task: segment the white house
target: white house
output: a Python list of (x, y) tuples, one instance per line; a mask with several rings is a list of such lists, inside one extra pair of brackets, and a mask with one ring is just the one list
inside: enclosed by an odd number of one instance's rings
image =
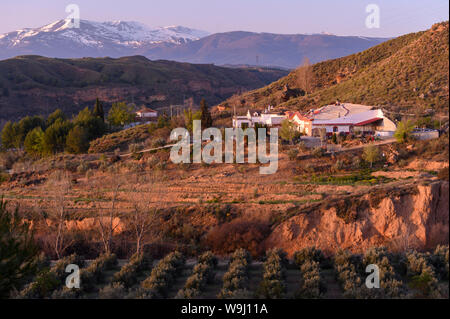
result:
[(142, 107), (141, 109), (135, 112), (137, 119), (143, 120), (147, 120), (156, 119), (158, 116), (158, 112), (156, 111), (146, 107)]
[(384, 135), (392, 135), (382, 133), (395, 131), (396, 126), (392, 121), (385, 117), (381, 109), (375, 109), (375, 107), (356, 104), (344, 103), (338, 103), (331, 105), (327, 105), (316, 110), (311, 110), (304, 116), (297, 112), (291, 113), (289, 119), (298, 126), (298, 130), (310, 136), (317, 134), (319, 129), (324, 129), (328, 135), (341, 133), (345, 134), (361, 132), (364, 133)]
[(266, 111), (263, 113), (253, 112), (253, 115), (248, 109), (247, 115), (243, 116), (234, 116), (232, 124), (234, 128), (240, 128), (255, 127), (255, 124), (265, 125), (269, 127), (274, 127), (281, 126), (282, 121), (286, 119), (286, 115), (284, 115), (269, 113)]

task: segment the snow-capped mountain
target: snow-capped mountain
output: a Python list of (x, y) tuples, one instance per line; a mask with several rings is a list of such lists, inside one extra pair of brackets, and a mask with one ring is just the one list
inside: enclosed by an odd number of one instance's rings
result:
[(52, 57), (108, 56), (114, 57), (129, 54), (140, 54), (139, 49), (148, 49), (149, 46), (162, 43), (175, 44), (181, 44), (196, 40), (208, 35), (210, 33), (181, 26), (175, 26), (151, 28), (139, 22), (129, 21), (95, 22), (81, 19), (79, 28), (73, 28), (71, 19), (63, 19), (39, 28), (28, 28), (0, 35), (0, 58), (6, 58), (18, 55), (29, 54), (45, 55)]

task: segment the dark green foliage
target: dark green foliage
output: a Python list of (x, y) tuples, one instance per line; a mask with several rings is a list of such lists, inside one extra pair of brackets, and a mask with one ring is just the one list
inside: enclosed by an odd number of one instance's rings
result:
[(106, 129), (106, 128), (102, 119), (96, 116), (87, 107), (79, 112), (79, 113), (72, 123), (76, 126), (79, 126), (85, 129), (87, 133), (88, 140), (92, 140), (99, 137), (103, 135)]
[(202, 99), (200, 103), (201, 121), (202, 129), (208, 128), (211, 127), (213, 123), (211, 115), (206, 102), (205, 99)]
[(113, 103), (113, 104), (108, 114), (108, 120), (109, 124), (115, 127), (121, 127), (127, 124), (131, 123), (135, 120), (135, 116), (133, 107), (128, 105), (124, 102), (119, 102), (117, 103)]
[(58, 119), (64, 121), (66, 120), (66, 116), (65, 115), (62, 111), (61, 109), (56, 109), (54, 112), (49, 115), (47, 119), (46, 124), (47, 127), (51, 125), (57, 121)]
[(0, 298), (7, 298), (12, 289), (19, 289), (24, 282), (25, 279), (35, 272), (38, 253), (37, 248), (33, 241), (33, 235), (29, 230), (29, 224), (23, 223), (18, 214), (17, 209), (12, 213), (8, 212), (6, 208), (6, 202), (0, 199)]
[(185, 284), (184, 288), (179, 291), (176, 297), (182, 299), (190, 299), (199, 296), (201, 292), (205, 289), (206, 285), (213, 282), (215, 277), (214, 269), (217, 265), (217, 259), (211, 252), (207, 252), (200, 256), (198, 260), (198, 264), (194, 268), (191, 276), (187, 280)]
[(25, 139), (24, 144), (24, 148), (27, 153), (34, 156), (39, 156), (43, 154), (44, 146), (44, 133), (41, 127), (37, 127), (28, 133)]
[(93, 115), (96, 117), (100, 118), (104, 123), (104, 118), (105, 116), (102, 102), (97, 98), (96, 97), (96, 101), (94, 106)]
[(176, 252), (171, 253), (162, 259), (153, 269), (150, 276), (141, 283), (141, 287), (146, 290), (147, 297), (166, 297), (171, 284), (175, 281), (176, 276), (180, 273), (185, 264), (185, 260), (184, 256), (180, 253), (176, 251)]
[(69, 131), (66, 140), (66, 152), (77, 154), (86, 153), (89, 148), (89, 134), (88, 130), (84, 127), (77, 125)]
[(70, 121), (64, 121), (58, 118), (55, 122), (46, 129), (44, 136), (44, 145), (43, 149), (46, 154), (52, 154), (60, 152), (63, 152), (66, 144), (66, 138), (70, 130), (72, 129), (73, 125)]

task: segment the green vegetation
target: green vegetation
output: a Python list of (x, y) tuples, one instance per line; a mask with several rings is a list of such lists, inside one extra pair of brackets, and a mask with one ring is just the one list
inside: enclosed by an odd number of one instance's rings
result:
[(134, 122), (135, 118), (134, 109), (130, 106), (123, 102), (119, 102), (117, 103), (113, 103), (113, 104), (108, 114), (108, 122), (113, 126), (117, 127), (121, 127), (127, 124)]
[(264, 298), (269, 299), (278, 299), (283, 298), (286, 292), (286, 287), (284, 283), (285, 275), (285, 267), (287, 263), (286, 256), (282, 251), (273, 249), (267, 252), (267, 256), (264, 265), (264, 270), (263, 279), (258, 290), (258, 294)]
[(23, 223), (18, 214), (18, 209), (11, 213), (7, 211), (7, 203), (1, 199), (0, 202), (0, 275), (0, 298), (7, 298), (13, 289), (19, 289), (24, 282), (25, 279), (36, 271), (36, 264), (38, 251), (33, 239), (33, 234), (30, 232), (28, 223)]
[(250, 296), (250, 292), (248, 290), (249, 280), (248, 275), (249, 269), (249, 265), (251, 261), (251, 256), (246, 250), (242, 249), (237, 249), (233, 254), (229, 266), (228, 270), (223, 277), (223, 288), (219, 294), (218, 298), (226, 299), (231, 298), (247, 298)]
[(397, 128), (394, 134), (395, 139), (396, 137), (397, 142), (402, 143), (409, 141), (411, 138), (411, 134), (413, 130), (415, 125), (414, 124), (411, 120), (406, 120), (408, 121), (402, 121), (397, 124)]
[(380, 154), (379, 150), (377, 146), (372, 144), (368, 144), (364, 149), (363, 154), (362, 156), (364, 160), (370, 164), (370, 168), (374, 167), (373, 166), (373, 163), (377, 161), (379, 159), (380, 155)]
[(215, 278), (214, 269), (216, 268), (218, 261), (216, 257), (210, 252), (207, 252), (199, 257), (198, 264), (194, 268), (191, 276), (187, 280), (184, 286), (184, 288), (179, 291), (176, 298), (183, 299), (191, 299), (199, 296), (205, 289), (208, 283), (213, 283)]

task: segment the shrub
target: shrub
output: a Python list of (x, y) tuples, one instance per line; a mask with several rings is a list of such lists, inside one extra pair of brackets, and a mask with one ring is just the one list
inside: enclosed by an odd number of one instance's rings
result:
[(127, 294), (127, 290), (123, 284), (124, 283), (115, 282), (102, 288), (99, 292), (99, 298), (102, 299), (124, 299)]
[(263, 279), (258, 290), (258, 294), (265, 298), (272, 299), (278, 299), (283, 297), (286, 291), (286, 287), (284, 283), (285, 273), (285, 263), (286, 265), (285, 255), (282, 251), (274, 250), (270, 250), (267, 254), (266, 260), (264, 264), (264, 270)]
[(261, 243), (270, 234), (270, 228), (269, 224), (259, 221), (253, 221), (238, 219), (236, 219), (228, 223), (219, 226), (211, 230), (208, 234), (206, 240), (207, 244), (215, 253), (222, 254), (227, 254), (239, 248), (244, 248), (251, 252), (252, 256), (260, 256), (263, 250)]
[(157, 297), (155, 296), (167, 297), (168, 290), (171, 284), (175, 281), (176, 275), (180, 273), (185, 264), (185, 260), (182, 254), (176, 251), (168, 255), (161, 260), (153, 269), (149, 277), (142, 282), (141, 285), (142, 288), (146, 289), (147, 292), (145, 293), (147, 297)]
[(123, 266), (119, 272), (115, 273), (112, 282), (115, 283), (121, 283), (125, 287), (130, 287), (137, 283), (137, 278), (140, 273), (144, 270), (151, 266), (151, 259), (142, 254), (134, 254), (130, 259), (128, 263)]
[(334, 258), (334, 262), (335, 268), (337, 275), (337, 279), (341, 285), (341, 286), (344, 291), (344, 296), (354, 298), (358, 296), (358, 291), (361, 286), (361, 279), (356, 270), (355, 266), (351, 260), (351, 255), (348, 251), (344, 251), (340, 250), (336, 254)]
[(294, 160), (296, 159), (299, 153), (299, 150), (295, 148), (294, 148), (290, 150), (289, 149), (288, 154), (289, 160), (293, 161)]
[(109, 269), (113, 268), (117, 263), (117, 258), (115, 254), (105, 254), (100, 256), (91, 263), (88, 267), (81, 270), (80, 275), (81, 285), (81, 289), (88, 292), (93, 290), (95, 287), (95, 285), (103, 281), (104, 277), (104, 272)]
[(188, 278), (183, 289), (180, 290), (175, 298), (179, 298), (190, 299), (199, 296), (201, 292), (205, 289), (207, 283), (213, 282), (215, 277), (214, 270), (217, 264), (217, 258), (210, 252), (208, 252), (199, 257), (198, 264), (194, 267), (192, 275)]
[(300, 268), (304, 263), (309, 262), (314, 262), (323, 263), (325, 259), (325, 258), (321, 250), (314, 248), (316, 247), (311, 247), (309, 248), (305, 248), (301, 250), (294, 253), (294, 261)]
[(419, 253), (415, 251), (411, 251), (406, 254), (407, 264), (407, 273), (411, 280), (411, 284), (413, 288), (417, 289), (425, 296), (435, 298), (442, 297), (439, 291), (438, 282), (433, 267), (428, 262), (425, 254)]
[(242, 249), (237, 249), (233, 254), (229, 266), (228, 271), (224, 274), (223, 279), (223, 287), (221, 291), (218, 296), (218, 298), (228, 299), (229, 298), (236, 298), (240, 297), (249, 296), (250, 294), (247, 289), (248, 287), (248, 268), (251, 261), (251, 256), (246, 250)]
[(301, 286), (296, 295), (297, 298), (320, 298), (326, 290), (320, 275), (320, 263), (311, 259), (306, 261), (302, 264), (300, 268), (302, 276)]

